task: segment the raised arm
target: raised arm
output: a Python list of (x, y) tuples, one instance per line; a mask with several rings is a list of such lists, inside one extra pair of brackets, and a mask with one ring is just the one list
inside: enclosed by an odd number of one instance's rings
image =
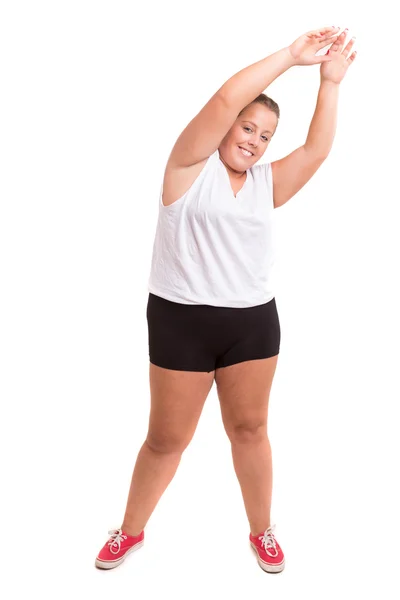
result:
[[(250, 103), (259, 95), (280, 75), (294, 65), (304, 65), (315, 64), (331, 61), (329, 56), (315, 56), (316, 52), (331, 42), (334, 36), (334, 28), (330, 27), (310, 32), (300, 37), (289, 47), (284, 48), (243, 69), (227, 80), (183, 131), (177, 140), (171, 152), (168, 163), (172, 167), (188, 167), (202, 161), (215, 152), (234, 123), (241, 110)], [(296, 49), (301, 51), (294, 57), (293, 49), (296, 54)]]
[(171, 152), (168, 163), (174, 167), (185, 167), (193, 165), (205, 159), (215, 152), (234, 123), (240, 111), (267, 87), (276, 78), (295, 63), (286, 49), (283, 49), (240, 71), (229, 79), (214, 95), (183, 131), (178, 138)]
[(278, 208), (284, 204), (291, 198), (308, 182), (328, 156), (332, 146), (336, 130), (339, 93), (340, 84), (350, 64), (354, 61), (356, 53), (352, 51), (355, 37), (351, 39), (343, 51), (346, 38), (346, 29), (337, 39), (328, 52), (332, 59), (331, 63), (321, 64), (321, 78), (316, 107), (309, 129), (305, 144), (280, 160), (272, 162), (274, 207)]
[(339, 85), (328, 82), (321, 82), (315, 110), (305, 144), (295, 150), (283, 158), (271, 163), (273, 182), (273, 190), (274, 208), (280, 207), (295, 195), (311, 178), (326, 159), (332, 146), (336, 130), (339, 89)]

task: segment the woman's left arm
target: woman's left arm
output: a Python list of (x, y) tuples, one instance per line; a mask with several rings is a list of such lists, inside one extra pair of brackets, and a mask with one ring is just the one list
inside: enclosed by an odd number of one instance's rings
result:
[(325, 160), (329, 154), (332, 147), (337, 125), (337, 120), (339, 93), (340, 84), (327, 80), (321, 80), (320, 87), (318, 93), (316, 108), (310, 125), (306, 141), (304, 145), (305, 150), (317, 160)]
[(271, 163), (273, 183), (274, 208), (281, 206), (291, 198), (308, 182), (328, 156), (332, 146), (336, 130), (339, 93), (340, 84), (349, 66), (354, 60), (357, 52), (350, 53), (354, 43), (354, 37), (348, 44), (342, 53), (346, 36), (345, 30), (337, 39), (328, 52), (334, 56), (333, 61), (322, 63), (321, 68), (321, 80), (316, 107), (310, 126), (305, 144), (287, 156)]

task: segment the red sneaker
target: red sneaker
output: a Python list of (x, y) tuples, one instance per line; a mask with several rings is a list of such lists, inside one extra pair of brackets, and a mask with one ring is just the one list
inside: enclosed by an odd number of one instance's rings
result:
[(285, 565), (285, 561), (283, 552), (276, 540), (273, 533), (275, 525), (268, 527), (264, 533), (254, 536), (250, 533), (249, 537), (251, 546), (257, 554), (257, 559), (259, 564), (263, 570), (272, 573), (276, 573), (282, 571)]
[(144, 530), (137, 536), (131, 536), (123, 532), (121, 528), (116, 530), (111, 530), (108, 532), (111, 536), (96, 557), (95, 566), (104, 569), (110, 569), (117, 566), (123, 562), (127, 555), (143, 546), (144, 542)]

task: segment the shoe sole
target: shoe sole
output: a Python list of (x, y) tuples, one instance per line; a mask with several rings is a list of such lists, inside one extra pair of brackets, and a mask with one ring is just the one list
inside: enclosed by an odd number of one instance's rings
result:
[(260, 558), (255, 545), (251, 542), (250, 543), (251, 547), (254, 551), (257, 557), (258, 562), (261, 568), (265, 571), (269, 573), (276, 573), (280, 572), (284, 569), (285, 565), (285, 559), (280, 563), (271, 565), (267, 563)]
[(125, 559), (129, 554), (142, 547), (144, 543), (144, 539), (133, 546), (120, 558), (113, 561), (104, 561), (96, 557), (95, 566), (102, 569), (111, 569), (116, 567), (120, 565)]

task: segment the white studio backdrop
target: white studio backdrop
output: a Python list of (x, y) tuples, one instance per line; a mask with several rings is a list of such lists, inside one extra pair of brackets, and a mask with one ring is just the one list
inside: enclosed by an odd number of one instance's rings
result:
[[(157, 2), (140, 5), (126, 1), (15, 2), (1, 4), (0, 19), (0, 196), (0, 362), (2, 486), (1, 502), (3, 598), (104, 598), (130, 593), (141, 598), (259, 597), (264, 593), (275, 599), (377, 597), (398, 598), (400, 588), (394, 572), (399, 558), (398, 476), (399, 336), (398, 140), (400, 131), (396, 94), (397, 47), (389, 1), (381, 2), (378, 14), (357, 3), (281, 2)], [(93, 562), (109, 531), (121, 524), (134, 463), (147, 431), (150, 402), (148, 374), (147, 285), (164, 168), (175, 139), (221, 85), (236, 72), (287, 45), (308, 30), (330, 24), (348, 28), (357, 38), (358, 57), (341, 84), (337, 134), (330, 156), (310, 182), (276, 214), (276, 298), (282, 333), (280, 357), (271, 393), (268, 428), (274, 460), (272, 521), (286, 557), (286, 570), (275, 578), (260, 570), (248, 544), (248, 523), (213, 385), (193, 439), (174, 478), (148, 523), (144, 548), (112, 572), (96, 571)], [(280, 104), (282, 121), (262, 162), (276, 160), (304, 143), (315, 106), (319, 83), (319, 66), (291, 68), (264, 91)]]

